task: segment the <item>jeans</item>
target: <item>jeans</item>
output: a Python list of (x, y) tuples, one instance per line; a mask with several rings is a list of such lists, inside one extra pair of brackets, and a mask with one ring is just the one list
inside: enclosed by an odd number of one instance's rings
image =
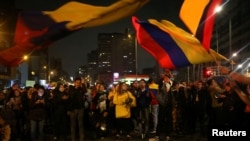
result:
[(37, 121), (35, 120), (31, 120), (30, 123), (31, 140), (31, 141), (35, 141), (36, 140), (37, 130), (36, 131), (38, 125), (38, 137), (39, 141), (43, 141), (44, 139), (44, 134), (43, 129), (44, 131), (45, 120), (41, 120)]
[(157, 129), (158, 120), (159, 106), (158, 104), (154, 105), (151, 105), (151, 109), (152, 117), (153, 127), (152, 131), (156, 131)]
[(71, 111), (70, 112), (70, 123), (71, 135), (71, 139), (72, 141), (76, 141), (76, 123), (78, 123), (79, 132), (79, 136), (80, 140), (78, 141), (83, 141), (84, 139), (84, 127), (83, 122), (84, 118), (83, 120), (84, 114), (84, 108), (80, 109), (75, 109)]
[(148, 133), (149, 125), (149, 117), (150, 111), (149, 113), (149, 108), (143, 108), (141, 109), (140, 110), (140, 121), (139, 125), (140, 129), (140, 133), (147, 134)]

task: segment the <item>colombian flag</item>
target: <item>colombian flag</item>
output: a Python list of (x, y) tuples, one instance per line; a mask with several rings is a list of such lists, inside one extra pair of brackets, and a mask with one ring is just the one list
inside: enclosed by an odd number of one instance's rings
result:
[(183, 22), (188, 28), (194, 36), (196, 36), (205, 48), (205, 49), (209, 51), (210, 47), (210, 43), (211, 41), (214, 24), (215, 18), (215, 9), (222, 4), (223, 0), (184, 0), (179, 14), (180, 18)]
[(225, 57), (215, 52), (214, 50), (210, 49), (209, 52), (205, 49), (198, 39), (191, 34), (174, 25), (174, 24), (166, 20), (159, 21), (152, 19), (145, 21), (139, 21), (136, 17), (132, 17), (132, 22), (137, 34), (137, 38), (140, 45), (154, 57), (163, 68), (173, 69), (178, 68), (189, 66), (193, 64), (198, 64), (208, 62), (212, 62), (216, 59), (217, 60), (227, 60)]
[(29, 54), (34, 51), (43, 49), (48, 47), (53, 42), (81, 29), (93, 27), (111, 23), (121, 19), (132, 15), (150, 0), (119, 0), (108, 6), (98, 6), (86, 4), (74, 1), (71, 1), (52, 11), (21, 11), (18, 16), (14, 38), (14, 42), (13, 46), (0, 52), (0, 63), (5, 66), (16, 66), (22, 62), (23, 62), (23, 56)]

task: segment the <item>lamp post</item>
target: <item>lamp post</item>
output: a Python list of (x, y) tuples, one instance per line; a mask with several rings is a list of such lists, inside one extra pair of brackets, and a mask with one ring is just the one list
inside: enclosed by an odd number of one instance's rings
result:
[[(229, 33), (228, 31), (228, 36), (229, 44), (228, 42), (229, 46), (229, 56), (233, 56), (232, 51), (232, 23), (230, 15), (228, 18), (228, 27)], [(220, 13), (223, 7), (221, 6), (217, 6), (215, 9), (215, 13)], [(231, 70), (233, 70), (233, 61), (231, 57), (231, 63), (230, 61), (231, 65)], [(218, 48), (218, 36), (217, 38), (217, 50)], [(216, 35), (217, 33), (217, 26), (216, 28)]]
[(138, 73), (137, 75), (138, 69), (138, 50), (137, 49), (138, 47), (136, 35), (134, 35), (135, 45), (135, 69), (136, 79), (137, 81), (137, 77)]
[[(229, 54), (233, 56), (232, 51), (232, 27), (231, 18), (229, 18)], [(231, 70), (233, 70), (233, 60), (231, 60)]]
[[(17, 68), (18, 75), (17, 79), (20, 84), (20, 86), (23, 86), (24, 85), (26, 80), (27, 80), (25, 73), (26, 70), (27, 72), (27, 62), (23, 62), (22, 63), (18, 65), (18, 70)], [(23, 61), (24, 61), (28, 60), (28, 56), (26, 55), (25, 54), (22, 58)], [(24, 73), (24, 77), (23, 75)]]
[(54, 73), (53, 71), (50, 71), (48, 75), (48, 84), (50, 84), (51, 79), (51, 75), (55, 74)]

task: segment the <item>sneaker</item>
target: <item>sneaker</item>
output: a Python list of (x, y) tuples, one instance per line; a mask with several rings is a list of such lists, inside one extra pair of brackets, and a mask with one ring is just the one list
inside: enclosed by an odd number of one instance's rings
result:
[(154, 130), (149, 133), (154, 134), (157, 132)]
[(129, 134), (126, 136), (127, 140), (130, 140), (132, 138)]
[(159, 141), (159, 136), (155, 136), (154, 139), (155, 141)]
[(115, 136), (116, 140), (119, 140), (121, 138), (119, 134), (116, 134), (116, 138)]
[(171, 141), (170, 137), (168, 136), (166, 136), (166, 141)]
[(145, 139), (146, 136), (144, 132), (143, 134), (142, 132), (141, 137), (142, 140)]

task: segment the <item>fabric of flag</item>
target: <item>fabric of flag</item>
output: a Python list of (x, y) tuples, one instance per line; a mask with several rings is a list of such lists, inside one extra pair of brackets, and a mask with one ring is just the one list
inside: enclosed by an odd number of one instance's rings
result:
[(155, 97), (157, 95), (159, 87), (158, 84), (154, 83), (150, 83), (152, 84), (149, 84), (149, 88), (150, 90), (154, 95)]
[(196, 36), (205, 48), (207, 50), (211, 49), (210, 48), (210, 44), (213, 30), (215, 18), (215, 9), (216, 7), (221, 5), (223, 1), (224, 0), (185, 0), (182, 5), (179, 15), (184, 24), (186, 25), (194, 36)]
[(184, 0), (184, 1), (181, 8), (179, 15), (184, 24), (188, 27), (192, 34), (195, 35), (199, 24), (202, 17), (204, 11), (206, 7), (210, 0)]
[(225, 57), (215, 52), (214, 50), (210, 49), (209, 52), (204, 48), (198, 39), (191, 34), (174, 25), (174, 24), (166, 20), (159, 21), (152, 19), (145, 21), (139, 21), (136, 17), (132, 17), (132, 22), (135, 29), (136, 29), (137, 39), (142, 48), (149, 52), (158, 62), (161, 66), (163, 68), (173, 69), (178, 68), (185, 67), (194, 64), (198, 64), (208, 62), (212, 62), (215, 60), (228, 60)]
[(111, 23), (121, 19), (132, 15), (150, 0), (120, 0), (115, 2), (108, 6), (96, 6), (73, 1), (68, 2), (57, 9), (52, 11), (21, 11), (18, 16), (18, 20), (16, 26), (14, 41), (13, 45), (14, 46), (0, 52), (0, 63), (5, 66), (16, 66), (22, 62), (23, 62), (23, 56), (29, 54), (34, 51), (43, 49), (47, 47), (55, 41), (83, 28), (93, 27)]

